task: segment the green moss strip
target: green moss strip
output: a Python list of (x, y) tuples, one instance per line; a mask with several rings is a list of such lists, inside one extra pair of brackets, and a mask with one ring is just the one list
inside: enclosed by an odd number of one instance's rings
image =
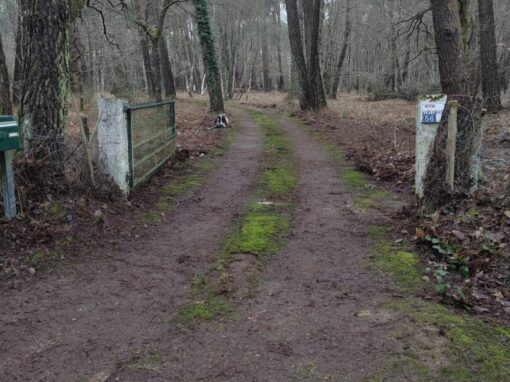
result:
[[(177, 315), (180, 323), (193, 323), (197, 321), (209, 320), (219, 317), (224, 317), (231, 312), (226, 292), (229, 282), (228, 267), (238, 254), (253, 255), (263, 262), (270, 256), (277, 254), (283, 245), (285, 236), (290, 230), (293, 205), (293, 194), (296, 184), (293, 152), (289, 143), (281, 131), (277, 123), (262, 113), (251, 112), (251, 117), (264, 131), (264, 144), (262, 169), (256, 195), (258, 201), (246, 207), (246, 211), (238, 226), (230, 236), (226, 239), (206, 282), (205, 278), (200, 277), (200, 287), (195, 289), (196, 296), (200, 301), (182, 306)], [(168, 191), (175, 191), (179, 193), (184, 186), (170, 185)], [(253, 279), (253, 275), (245, 274), (247, 280)], [(194, 183), (197, 179), (189, 178), (188, 182)]]
[(259, 257), (276, 254), (281, 246), (283, 236), (290, 230), (290, 223), (293, 193), (296, 183), (293, 152), (289, 143), (274, 120), (261, 113), (252, 111), (251, 116), (256, 123), (263, 129), (264, 135), (263, 172), (259, 184), (258, 197), (262, 204), (258, 203), (250, 206), (239, 227), (227, 241), (219, 258), (222, 266), (232, 254), (252, 254)]
[(250, 117), (263, 129), (264, 135), (263, 170), (260, 178), (257, 196), (260, 202), (250, 205), (237, 230), (227, 239), (217, 259), (216, 269), (223, 270), (234, 258), (235, 254), (252, 254), (263, 260), (267, 256), (275, 255), (281, 248), (285, 234), (289, 232), (292, 209), (292, 198), (296, 183), (293, 152), (289, 143), (274, 120), (261, 113), (252, 111)]

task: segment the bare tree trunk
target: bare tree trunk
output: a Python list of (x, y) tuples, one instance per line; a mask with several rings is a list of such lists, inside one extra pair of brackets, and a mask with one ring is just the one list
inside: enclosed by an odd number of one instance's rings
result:
[(346, 0), (346, 13), (344, 31), (343, 42), (341, 51), (340, 55), (333, 78), (333, 84), (330, 96), (330, 98), (335, 99), (337, 98), (337, 94), (340, 81), (341, 74), (347, 51), (349, 44), (349, 38), (351, 30), (350, 9), (350, 0)]
[(27, 5), (27, 0), (19, 0), (19, 5), (16, 36), (16, 51), (15, 64), (13, 86), (13, 102), (15, 105), (19, 105), (21, 101), (21, 90), (23, 75), (24, 39), (23, 40), (24, 30), (24, 22), (26, 13)]
[(152, 48), (152, 58), (154, 73), (154, 98), (158, 101), (162, 101), (162, 79), (161, 60), (159, 42), (160, 38), (159, 36), (156, 38), (151, 38)]
[(4, 54), (1, 34), (0, 37), (0, 114), (7, 115), (12, 115), (12, 105), (10, 93), (10, 84), (5, 56)]
[(495, 29), (495, 22), (493, 0), (478, 0), (480, 38), (479, 40), (480, 48), (482, 84), (483, 96), (487, 110), (490, 112), (497, 112), (502, 109), (497, 52), (497, 47)]
[(309, 10), (305, 14), (305, 27), (311, 23), (310, 31), (308, 32), (309, 40), (309, 50), (308, 65), (305, 59), (296, 0), (286, 0), (289, 37), (292, 56), (295, 65), (297, 77), (300, 89), (300, 106), (302, 110), (317, 111), (325, 105), (325, 98), (322, 100), (323, 88), (320, 70), (319, 49), (318, 51), (321, 8), (321, 4), (322, 0), (304, 0), (305, 9)]
[(267, 2), (265, 2), (265, 6), (263, 8), (263, 13), (261, 31), (262, 54), (263, 74), (263, 88), (265, 92), (270, 92), (271, 88), (269, 70), (269, 57), (268, 46), (267, 25), (268, 19), (267, 15), (269, 11)]
[(23, 129), (25, 144), (25, 148), (46, 171), (36, 174), (46, 181), (63, 176), (64, 168), (64, 129), (67, 113), (67, 101), (69, 81), (69, 38), (70, 8), (68, 0), (51, 0), (43, 1), (32, 0), (28, 3), (24, 34), (24, 45), (25, 57), (23, 67), (23, 74), (22, 99), (20, 111), (20, 123)]
[(277, 52), (278, 68), (279, 72), (278, 78), (278, 82), (277, 86), (279, 91), (283, 91), (285, 86), (284, 74), (283, 73), (282, 60), (281, 37), (280, 38), (281, 28), (281, 19), (280, 0), (275, 0), (275, 37)]
[(411, 38), (410, 34), (407, 38), (406, 43), (407, 48), (402, 68), (401, 77), (401, 85), (405, 84), (409, 75), (409, 71), (411, 54)]
[(315, 94), (314, 97), (317, 97), (319, 104), (319, 108), (327, 106), (326, 98), (323, 85), (321, 68), (320, 63), (320, 38), (321, 18), (322, 14), (321, 9), (323, 0), (303, 0), (305, 34), (307, 61), (310, 85), (310, 90)]
[(310, 91), (310, 87), (306, 61), (304, 56), (297, 4), (296, 0), (285, 0), (286, 2), (289, 37), (292, 57), (295, 67), (295, 72), (300, 90), (299, 94), (300, 106), (302, 110), (319, 110), (318, 100), (314, 100)]
[(81, 45), (78, 26), (75, 24), (72, 31), (71, 35), (70, 56), (70, 87), (72, 92), (80, 95), (81, 96), (83, 92), (83, 81), (80, 62), (83, 50)]
[(176, 91), (173, 72), (170, 60), (169, 55), (167, 44), (165, 37), (162, 35), (159, 39), (159, 50), (161, 55), (161, 59), (163, 72), (163, 80), (165, 88), (165, 93), (166, 97), (176, 97)]
[(139, 30), (138, 35), (139, 33), (139, 38), (141, 49), (144, 66), (147, 83), (148, 91), (150, 98), (154, 97), (156, 93), (155, 87), (155, 82), (154, 73), (152, 65), (152, 61), (149, 46), (148, 38), (143, 31)]

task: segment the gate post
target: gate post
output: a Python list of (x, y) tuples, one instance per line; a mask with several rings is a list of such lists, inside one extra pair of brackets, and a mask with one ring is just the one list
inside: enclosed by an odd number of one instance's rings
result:
[(0, 169), (1, 187), (3, 195), (5, 215), (8, 220), (14, 219), (17, 215), (16, 203), (15, 188), (15, 184), (13, 168), (12, 163), (12, 151), (0, 151)]
[(129, 190), (130, 161), (129, 156), (129, 143), (126, 113), (124, 109), (127, 101), (121, 100), (114, 98), (105, 98), (101, 97), (98, 101), (99, 107), (98, 137), (100, 160), (105, 166), (107, 171), (124, 194), (128, 194)]

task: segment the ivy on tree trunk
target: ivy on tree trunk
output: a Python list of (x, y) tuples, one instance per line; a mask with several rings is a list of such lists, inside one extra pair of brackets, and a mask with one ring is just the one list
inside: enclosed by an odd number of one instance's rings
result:
[(204, 66), (206, 71), (207, 83), (210, 101), (210, 109), (216, 112), (220, 112), (224, 111), (224, 105), (221, 85), (221, 81), (213, 37), (210, 25), (208, 10), (207, 0), (193, 0), (196, 12), (196, 20), (198, 28), (198, 32), (201, 44)]

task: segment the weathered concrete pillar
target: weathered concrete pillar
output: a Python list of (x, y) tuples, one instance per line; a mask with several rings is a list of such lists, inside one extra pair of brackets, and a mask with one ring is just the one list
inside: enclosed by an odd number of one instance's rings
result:
[(98, 102), (99, 106), (98, 137), (100, 159), (106, 169), (120, 189), (126, 194), (129, 192), (129, 185), (128, 178), (130, 174), (129, 157), (129, 150), (127, 122), (127, 117), (123, 107), (127, 104), (127, 101), (114, 98), (105, 98), (101, 97)]
[(415, 168), (416, 172), (415, 181), (415, 192), (419, 199), (423, 198), (424, 194), (424, 182), (426, 177), (428, 166), (430, 162), (431, 150), (437, 134), (438, 129), (447, 100), (447, 96), (423, 96), (418, 99), (417, 112), (416, 137), (416, 161)]

